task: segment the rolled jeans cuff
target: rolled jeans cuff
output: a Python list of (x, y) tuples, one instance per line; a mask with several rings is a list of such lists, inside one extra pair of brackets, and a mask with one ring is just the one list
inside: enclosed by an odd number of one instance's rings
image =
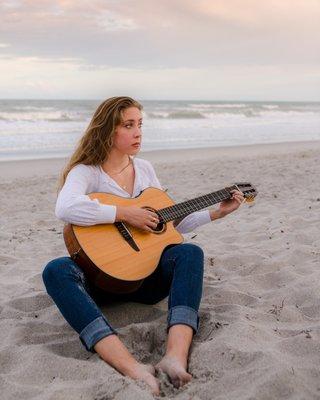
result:
[(182, 324), (190, 326), (193, 329), (194, 333), (197, 333), (199, 325), (199, 319), (198, 312), (194, 309), (190, 307), (186, 306), (175, 306), (170, 309), (168, 313), (167, 323), (168, 322), (167, 332), (171, 326), (178, 324)]
[(86, 326), (81, 332), (79, 336), (80, 340), (88, 351), (94, 352), (93, 348), (96, 343), (103, 338), (112, 334), (118, 334), (107, 322), (104, 317), (98, 317)]

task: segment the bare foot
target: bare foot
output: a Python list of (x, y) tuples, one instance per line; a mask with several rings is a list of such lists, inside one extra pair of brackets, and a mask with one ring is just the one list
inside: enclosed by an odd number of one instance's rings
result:
[(155, 366), (155, 370), (165, 372), (169, 377), (173, 385), (177, 388), (181, 387), (187, 383), (192, 379), (192, 375), (187, 372), (185, 367), (181, 361), (177, 358), (167, 355)]
[(157, 395), (160, 393), (159, 382), (157, 378), (155, 378), (155, 369), (152, 365), (148, 364), (137, 363), (133, 368), (127, 371), (126, 375), (132, 378), (132, 379), (139, 380), (144, 382), (151, 388), (152, 394)]

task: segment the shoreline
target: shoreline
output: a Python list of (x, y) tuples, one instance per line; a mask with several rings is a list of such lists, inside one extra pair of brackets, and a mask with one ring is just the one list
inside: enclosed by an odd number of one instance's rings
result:
[[(270, 154), (277, 155), (320, 149), (320, 141), (313, 141), (289, 142), (270, 143), (246, 145), (185, 149), (179, 149), (143, 151), (139, 152), (137, 156), (148, 160), (155, 164), (163, 162), (164, 158), (168, 162), (181, 162), (187, 160), (191, 161), (209, 159), (214, 156), (219, 159), (224, 158), (236, 157), (245, 158), (250, 157), (265, 156)], [(0, 161), (0, 172), (1, 180), (5, 181), (23, 177), (27, 177), (51, 175), (59, 174), (61, 170), (69, 158), (56, 158), (51, 158), (9, 161)]]

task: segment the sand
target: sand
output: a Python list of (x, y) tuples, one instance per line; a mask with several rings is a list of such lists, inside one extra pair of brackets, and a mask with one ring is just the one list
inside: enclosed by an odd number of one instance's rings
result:
[[(200, 309), (200, 329), (194, 340), (190, 355), (189, 370), (194, 379), (181, 389), (175, 389), (165, 376), (160, 376), (162, 398), (182, 400), (233, 399), (320, 399), (320, 241), (319, 236), (320, 190), (319, 142), (260, 145), (211, 149), (149, 152), (138, 156), (152, 161), (162, 184), (177, 203), (216, 190), (238, 181), (249, 181), (257, 187), (259, 194), (253, 205), (243, 205), (240, 209), (224, 218), (201, 227), (185, 236), (186, 241), (200, 245), (205, 253), (204, 293)], [(0, 275), (1, 322), (0, 329), (0, 392), (3, 399), (50, 399), (141, 400), (154, 398), (146, 387), (120, 374), (83, 348), (76, 333), (69, 327), (45, 291), (41, 276), (44, 266), (53, 258), (67, 255), (62, 236), (63, 223), (54, 217), (56, 179), (65, 159), (44, 160), (0, 163), (1, 190)], [(138, 360), (156, 364), (164, 353), (166, 336), (166, 299), (153, 307), (129, 303), (104, 307), (103, 311), (120, 333), (120, 337)]]

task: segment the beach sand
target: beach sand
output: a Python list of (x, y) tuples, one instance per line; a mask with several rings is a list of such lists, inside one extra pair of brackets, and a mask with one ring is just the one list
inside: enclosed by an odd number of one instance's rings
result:
[[(174, 200), (178, 202), (217, 190), (238, 181), (250, 181), (260, 192), (254, 204), (244, 204), (240, 209), (224, 218), (201, 227), (185, 236), (185, 241), (200, 245), (205, 253), (205, 272), (203, 297), (200, 309), (200, 329), (194, 340), (190, 355), (189, 369), (193, 380), (181, 389), (175, 389), (165, 376), (160, 376), (162, 398), (182, 400), (303, 399), (320, 399), (320, 245), (319, 232), (320, 198), (320, 142), (304, 142), (297, 143), (189, 150), (148, 152), (137, 156), (152, 161), (160, 181)], [(45, 291), (41, 276), (43, 268), (51, 259), (67, 255), (62, 235), (63, 223), (55, 218), (56, 181), (65, 159), (1, 163), (0, 300), (0, 391), (2, 399), (141, 400), (153, 398), (148, 389), (141, 384), (121, 375), (93, 354), (83, 348), (76, 333), (69, 327)], [(164, 353), (166, 336), (166, 300), (154, 306), (134, 304), (113, 304), (102, 308), (105, 315), (119, 331), (121, 338), (140, 362), (157, 363)]]

